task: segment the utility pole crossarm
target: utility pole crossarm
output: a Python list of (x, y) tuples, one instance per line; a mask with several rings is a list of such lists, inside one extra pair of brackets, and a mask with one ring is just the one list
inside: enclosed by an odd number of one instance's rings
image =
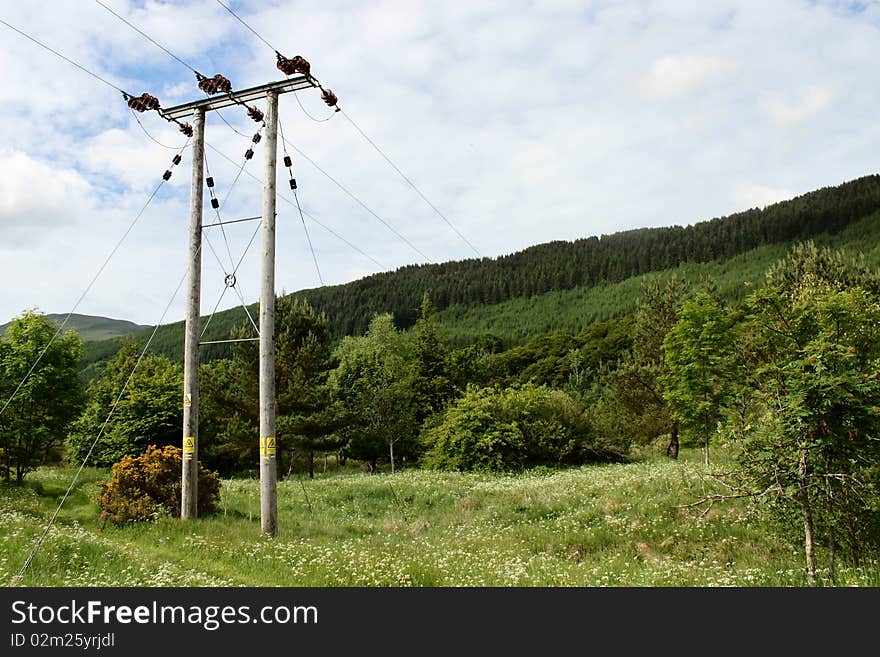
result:
[(220, 109), (237, 104), (263, 100), (268, 92), (273, 91), (278, 95), (295, 91), (314, 88), (314, 84), (306, 76), (297, 76), (286, 79), (242, 90), (210, 97), (168, 108), (163, 108), (158, 111), (166, 118), (178, 120), (191, 115), (199, 108), (207, 111)]

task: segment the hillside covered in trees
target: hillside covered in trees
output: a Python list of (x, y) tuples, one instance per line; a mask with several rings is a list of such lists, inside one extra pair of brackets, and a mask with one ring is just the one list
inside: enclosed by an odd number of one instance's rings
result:
[[(445, 330), (456, 343), (464, 344), (485, 333), (497, 336), (508, 346), (551, 331), (579, 332), (592, 323), (634, 312), (641, 278), (656, 273), (667, 279), (673, 272), (692, 281), (711, 274), (728, 300), (742, 299), (744, 281), (757, 282), (769, 264), (781, 256), (793, 241), (811, 239), (837, 247), (841, 241), (858, 241), (860, 246), (876, 243), (880, 192), (880, 175), (870, 175), (833, 187), (828, 187), (776, 204), (688, 225), (640, 229), (581, 239), (540, 244), (507, 256), (401, 267), (395, 271), (376, 274), (345, 284), (293, 292), (328, 315), (332, 339), (363, 333), (375, 313), (391, 312), (398, 328), (406, 329), (414, 326), (423, 294), (428, 292)], [(183, 322), (161, 326), (151, 349), (178, 361), (182, 356)], [(224, 338), (245, 319), (241, 307), (215, 314), (205, 339)], [(87, 342), (83, 366), (110, 358), (119, 348), (119, 341)], [(231, 355), (227, 347), (214, 345), (202, 349), (204, 360)]]

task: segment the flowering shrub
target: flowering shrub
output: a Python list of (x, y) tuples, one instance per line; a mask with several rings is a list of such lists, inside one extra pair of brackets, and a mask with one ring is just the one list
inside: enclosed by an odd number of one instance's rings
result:
[[(99, 501), (102, 522), (108, 520), (116, 524), (151, 519), (163, 514), (175, 516), (180, 515), (182, 458), (182, 449), (170, 445), (160, 448), (150, 444), (144, 454), (136, 457), (125, 456), (112, 467), (112, 475), (109, 483), (99, 483), (102, 491)], [(203, 468), (198, 464), (198, 500), (197, 509), (199, 517), (213, 512), (219, 497), (220, 482), (217, 473)]]

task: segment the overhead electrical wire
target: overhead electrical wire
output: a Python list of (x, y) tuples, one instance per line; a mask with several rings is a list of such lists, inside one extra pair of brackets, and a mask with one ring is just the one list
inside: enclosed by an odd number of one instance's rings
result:
[[(158, 48), (167, 54), (190, 71), (193, 72), (198, 79), (204, 77), (201, 73), (190, 64), (175, 54), (135, 25), (99, 0), (95, 0), (96, 3)], [(236, 129), (218, 110), (214, 110), (219, 118), (232, 130), (241, 136), (248, 136)]]
[[(242, 163), (239, 167), (237, 173), (228, 189), (222, 203), (214, 197), (212, 183), (208, 185), (212, 199), (212, 206), (216, 214), (216, 221), (206, 226), (220, 226), (232, 270), (228, 271), (213, 246), (208, 235), (203, 232), (203, 238), (208, 244), (221, 269), (226, 276), (226, 285), (208, 322), (210, 322), (227, 288), (232, 287), (240, 299), (243, 308), (258, 335), (259, 330), (247, 307), (237, 279), (238, 270), (253, 242), (256, 233), (259, 229), (259, 224), (239, 259), (238, 264), (235, 263), (222, 219), (220, 210), (226, 203), (237, 183), (247, 163), (253, 157), (253, 150), (249, 148)], [(252, 146), (260, 142), (260, 131), (252, 137)], [(205, 155), (205, 164), (208, 175), (208, 182), (212, 180), (207, 160), (207, 155)]]
[(362, 136), (386, 161), (399, 175), (430, 207), (458, 236), (478, 257), (482, 257), (478, 250), (433, 203), (428, 198), (414, 182), (407, 176), (403, 172), (390, 158), (360, 127), (345, 111), (340, 109), (341, 113)]
[[(320, 285), (323, 286), (323, 280), (314, 247), (309, 234), (296, 189), (296, 183), (293, 177), (292, 164), (289, 168), (290, 176), (290, 186), (296, 201), (296, 205), (300, 215), (303, 228), (311, 253)], [(292, 162), (287, 151), (282, 122), (279, 120), (279, 128), (282, 139), (282, 144), (284, 155), (284, 162), (288, 164)]]
[(283, 138), (283, 142), (288, 145), (311, 164), (321, 173), (352, 199), (393, 233), (403, 242), (411, 248), (429, 263), (433, 262), (429, 257), (404, 236), (400, 232), (368, 206), (358, 197), (345, 186), (332, 176), (294, 144)]
[(169, 146), (161, 142), (152, 135), (146, 128), (143, 124), (140, 119), (137, 115), (134, 110), (130, 110), (133, 117), (145, 135), (152, 141), (158, 145), (169, 150), (178, 150), (181, 148), (176, 146)]
[(147, 34), (134, 25), (105, 4), (99, 0), (95, 0), (95, 2), (128, 26), (155, 45), (157, 47), (194, 73), (198, 75), (198, 71), (189, 64), (156, 41)]
[(127, 389), (136, 371), (164, 320), (187, 276), (186, 271), (177, 285), (173, 294), (140, 354), (122, 388), (116, 398), (97, 435), (91, 444), (89, 449), (42, 533), (37, 540), (20, 570), (15, 577), (14, 582), (19, 582), (27, 570), (52, 527), (63, 505), (68, 498), (99, 440), (103, 435), (116, 409)]
[[(0, 19), (0, 23), (24, 37), (28, 39), (40, 47), (81, 70), (102, 83), (125, 95), (130, 96), (126, 91), (101, 76), (49, 46), (27, 33), (10, 24), (4, 20)], [(386, 266), (370, 255), (309, 213), (303, 210), (303, 214), (311, 221), (319, 226), (353, 250), (369, 260), (381, 270), (387, 270)], [(205, 144), (225, 159), (238, 166), (233, 160), (210, 144)], [(237, 130), (217, 112), (218, 116), (234, 131), (242, 136), (249, 136)], [(138, 122), (145, 134), (158, 143), (160, 143), (149, 134), (139, 120)], [(194, 70), (191, 66), (179, 58), (174, 56), (175, 59), (184, 65), (190, 70)], [(246, 174), (258, 182), (262, 182), (260, 178), (245, 170)], [(282, 194), (281, 198), (290, 205), (297, 205)], [(313, 164), (315, 163), (297, 148), (297, 151)], [(82, 299), (82, 297), (73, 308), (71, 314), (75, 311)], [(95, 281), (92, 281), (83, 296), (85, 296)], [(328, 175), (323, 170), (319, 169), (323, 174)], [(168, 148), (165, 144), (159, 144), (164, 147)], [(100, 3), (104, 8), (110, 10), (101, 3)], [(162, 47), (163, 52), (168, 49)], [(349, 191), (349, 196), (353, 196)], [(359, 203), (364, 206), (363, 202)], [(115, 14), (111, 9), (111, 13)], [(132, 225), (129, 230), (134, 227)]]
[(247, 29), (251, 32), (266, 45), (275, 52), (279, 52), (271, 44), (242, 19), (228, 6), (219, 0), (216, 1)]
[(80, 64), (48, 46), (37, 39), (3, 20), (0, 18), (0, 22), (4, 25), (33, 42), (42, 48), (71, 64), (96, 79), (108, 86), (125, 95), (128, 95), (126, 91)]
[[(287, 143), (309, 161), (323, 174), (379, 221), (419, 255), (429, 263), (433, 262), (430, 258), (397, 230), (357, 197), (347, 188), (340, 183), (295, 146), (288, 141)], [(99, 0), (94, 1), (107, 10), (137, 32), (192, 71), (198, 76), (203, 77), (199, 72), (165, 47), (161, 45), (141, 30), (108, 8)], [(223, 7), (237, 18), (243, 24), (247, 24), (230, 9), (227, 5), (220, 3)], [(243, 135), (224, 119), (227, 126), (240, 135)], [(271, 48), (270, 44), (264, 40), (263, 41)], [(257, 32), (248, 26), (256, 34)]]
[[(219, 225), (226, 247), (227, 252), (230, 262), (230, 266), (234, 268), (234, 260), (232, 256), (230, 245), (226, 233), (225, 228), (220, 215), (220, 206), (225, 204), (225, 198), (222, 204), (218, 203), (214, 209), (216, 216), (216, 220), (213, 225)], [(212, 178), (206, 154), (204, 158), (207, 180), (211, 180)], [(240, 173), (236, 176), (227, 192), (227, 198), (232, 189), (238, 181)], [(213, 186), (208, 186), (212, 196), (212, 206), (213, 204)], [(244, 164), (241, 165), (243, 169)]]
[[(345, 244), (353, 250), (372, 262), (381, 271), (387, 270), (386, 266), (338, 233), (306, 211), (304, 209), (303, 213), (308, 219), (322, 228)], [(237, 166), (237, 164), (234, 160), (211, 144), (206, 141), (206, 146), (225, 159), (229, 162)], [(257, 182), (263, 183), (262, 179), (248, 171), (246, 169), (244, 173)], [(290, 205), (295, 205), (295, 203), (282, 194), (280, 198)]]
[[(33, 363), (0, 410), (0, 417), (4, 413), (43, 358), (51, 346), (63, 331), (71, 317), (88, 294), (120, 247), (139, 221), (161, 188), (170, 177), (170, 168), (165, 173), (144, 204), (132, 220), (123, 234), (114, 246), (62, 322), (54, 334)], [(189, 144), (188, 140), (172, 161), (172, 167), (179, 163), (181, 154)]]
[(317, 123), (322, 123), (328, 121), (338, 112), (334, 111), (329, 115), (326, 118), (320, 119), (312, 115), (305, 107), (301, 101), (298, 93), (294, 92), (293, 95), (297, 103), (306, 117)]
[[(420, 189), (363, 130), (344, 110), (336, 105), (337, 111), (341, 112), (362, 137), (375, 149), (398, 174), (419, 196), (456, 234), (478, 257), (482, 257), (478, 250), (455, 226)], [(279, 51), (275, 48), (252, 27), (247, 23), (230, 8), (220, 0), (215, 0), (237, 20), (275, 52), (280, 55)], [(300, 101), (300, 106), (305, 114), (311, 119), (317, 122), (327, 121), (332, 115), (326, 119), (317, 119), (309, 114)], [(315, 78), (315, 83), (323, 89)]]

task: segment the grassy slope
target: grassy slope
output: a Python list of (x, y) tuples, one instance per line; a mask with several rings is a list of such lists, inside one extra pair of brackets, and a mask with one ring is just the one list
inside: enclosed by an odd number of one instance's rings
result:
[[(84, 341), (101, 341), (120, 337), (141, 331), (147, 327), (125, 320), (120, 320), (96, 316), (72, 314), (64, 328), (76, 330)], [(67, 314), (46, 314), (48, 319), (60, 325), (66, 318)], [(4, 335), (9, 323), (0, 325), (0, 335)]]
[[(187, 525), (170, 518), (123, 527), (98, 527), (97, 482), (107, 476), (107, 470), (88, 469), (21, 583), (30, 586), (207, 586), (228, 585), (337, 586), (797, 586), (804, 585), (801, 549), (776, 537), (743, 502), (716, 508), (704, 517), (675, 507), (699, 497), (704, 486), (698, 453), (684, 450), (680, 462), (665, 461), (652, 451), (642, 463), (585, 467), (548, 474), (494, 475), (405, 471), (395, 475), (337, 474), (302, 483), (292, 478), (279, 483), (279, 536), (274, 540), (259, 538), (259, 483), (254, 480), (225, 480), (219, 513)], [(73, 469), (43, 469), (29, 476), (29, 485), (0, 487), (0, 582), (7, 585), (24, 560), (73, 473)], [(861, 571), (845, 570), (841, 583), (880, 586), (880, 565), (875, 561)]]

